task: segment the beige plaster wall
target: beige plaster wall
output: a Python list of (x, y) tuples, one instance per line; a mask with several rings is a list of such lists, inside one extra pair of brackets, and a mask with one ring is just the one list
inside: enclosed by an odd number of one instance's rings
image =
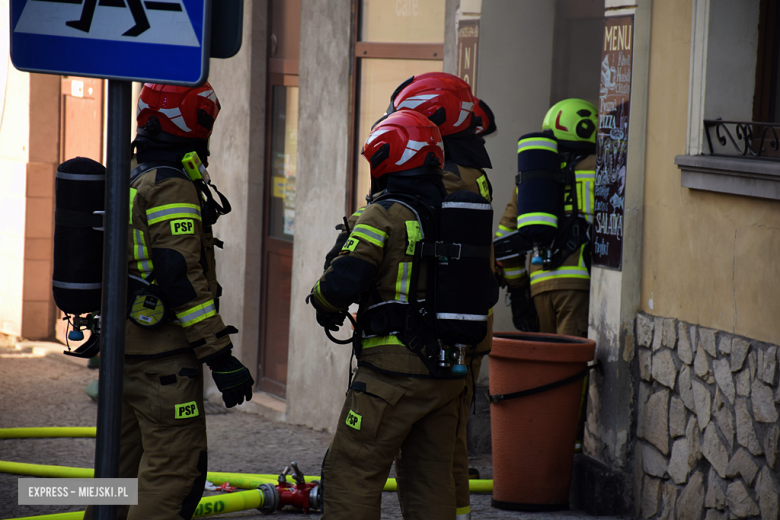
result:
[[(4, 112), (0, 125), (0, 241), (4, 244), (0, 251), (0, 313), (0, 332), (16, 336), (21, 336), (24, 257), (24, 228), (26, 213), (26, 164), (29, 152), (27, 140), (29, 133), (29, 93), (30, 87), (29, 74), (20, 72), (8, 64), (8, 76), (5, 91), (0, 94), (5, 96)], [(7, 32), (0, 35), (3, 39), (8, 37)], [(2, 2), (7, 10), (7, 2)]]
[(780, 242), (780, 213), (777, 202), (687, 189), (680, 186), (680, 172), (674, 164), (674, 155), (685, 154), (688, 105), (688, 86), (692, 3), (668, 0), (653, 2), (647, 136), (642, 290), (641, 310), (657, 316), (671, 317), (708, 327), (774, 343), (780, 342), (780, 328), (775, 324), (780, 308), (774, 287), (780, 278), (780, 261), (777, 253)]
[[(481, 8), (477, 97), (487, 102), (494, 112), (498, 131), (486, 139), (486, 145), (493, 167), (488, 173), (493, 187), (494, 229), (498, 229), (498, 224), (513, 191), (517, 169), (517, 139), (521, 135), (538, 130), (549, 107), (551, 87), (555, 3), (526, 0), (483, 0)], [(500, 299), (494, 310), (494, 331), (514, 330), (511, 319), (511, 309), (504, 305), (506, 292), (502, 289)]]
[[(322, 328), (316, 322), (314, 309), (305, 303), (305, 298), (321, 274), (324, 257), (338, 235), (333, 226), (341, 221), (345, 210), (347, 177), (351, 46), (351, 0), (303, 0), (301, 8), (300, 80), (298, 152), (298, 172), (296, 188), (296, 213), (291, 304), (287, 400), (287, 419), (291, 422), (334, 431), (348, 383), (348, 368), (351, 346), (332, 344), (325, 336)], [(342, 337), (350, 333), (348, 325), (338, 335)]]
[[(224, 241), (224, 249), (216, 251), (218, 279), (224, 290), (220, 303), (220, 312), (225, 323), (235, 325), (241, 332), (231, 337), (234, 347), (234, 354), (256, 375), (259, 304), (260, 247), (262, 223), (262, 183), (264, 140), (265, 72), (266, 0), (244, 1), (243, 40), (239, 53), (230, 59), (211, 59), (209, 81), (216, 91), (222, 107), (210, 142), (211, 152), (209, 170), (213, 182), (230, 201), (233, 212), (220, 218), (214, 229), (215, 236)], [(211, 380), (207, 378), (212, 390), (217, 392)]]

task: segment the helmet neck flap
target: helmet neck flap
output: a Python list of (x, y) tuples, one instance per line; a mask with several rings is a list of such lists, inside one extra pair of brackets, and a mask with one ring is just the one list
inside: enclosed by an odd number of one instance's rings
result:
[(382, 194), (402, 193), (418, 197), (425, 203), (432, 206), (440, 206), (443, 199), (447, 193), (443, 183), (443, 173), (441, 169), (422, 166), (417, 168), (384, 176), (379, 178), (371, 178), (371, 193), (368, 198), (372, 200)]
[(193, 151), (197, 152), (199, 157), (204, 165), (208, 166), (208, 157), (210, 153), (208, 146), (208, 140), (194, 139), (182, 139), (177, 142), (162, 141), (152, 137), (148, 137), (142, 133), (143, 129), (139, 129), (138, 133), (132, 145), (135, 149), (138, 163), (144, 163), (154, 161), (162, 161), (171, 163), (180, 168), (185, 154)]

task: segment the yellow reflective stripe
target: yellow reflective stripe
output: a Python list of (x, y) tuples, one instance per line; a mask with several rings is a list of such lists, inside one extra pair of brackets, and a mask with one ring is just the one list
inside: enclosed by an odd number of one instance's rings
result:
[(460, 520), (458, 517), (461, 515), (469, 515), (471, 511), (470, 505), (468, 506), (460, 507), (456, 509), (456, 520)]
[(525, 268), (516, 268), (512, 269), (508, 268), (504, 268), (504, 277), (509, 280), (522, 278), (527, 273)]
[(149, 225), (166, 220), (177, 218), (193, 218), (201, 220), (200, 205), (185, 203), (178, 203), (154, 207), (147, 210), (146, 212)]
[(518, 152), (539, 149), (553, 152), (557, 154), (558, 152), (557, 142), (555, 140), (538, 137), (533, 138), (522, 139), (518, 141)]
[(133, 256), (137, 263), (137, 267), (143, 279), (147, 278), (151, 273), (153, 269), (153, 264), (145, 244), (145, 240), (142, 231), (138, 229), (133, 229), (133, 240), (134, 244), (133, 251)]
[(406, 228), (408, 241), (408, 245), (406, 250), (406, 254), (410, 256), (414, 255), (416, 243), (422, 240), (422, 233), (420, 227), (419, 222), (412, 220), (414, 221), (406, 221)]
[(479, 177), (476, 181), (478, 185), (480, 193), (488, 202), (492, 202), (490, 194), (487, 177), (483, 173), (483, 175)]
[(137, 193), (137, 190), (133, 188), (130, 188), (129, 214), (129, 224), (133, 225), (132, 224), (132, 219), (134, 200)]
[(583, 268), (575, 266), (570, 266), (568, 267), (560, 268), (550, 271), (538, 271), (531, 274), (531, 283), (532, 285), (539, 282), (551, 279), (564, 278), (589, 279), (591, 278), (586, 268)]
[(516, 228), (510, 228), (508, 227), (503, 225), (499, 225), (499, 229), (496, 233), (495, 237), (500, 237), (504, 236), (505, 232), (509, 233), (513, 232), (517, 230)]
[(519, 229), (526, 226), (535, 225), (545, 225), (557, 228), (558, 226), (558, 219), (555, 215), (544, 213), (526, 213), (517, 217), (517, 228)]
[(412, 267), (412, 262), (401, 262), (398, 267), (398, 272), (395, 289), (395, 300), (400, 301), (408, 301), (409, 283)]
[(363, 213), (366, 208), (367, 207), (362, 207), (360, 208), (351, 215), (354, 217), (358, 217)]
[(562, 268), (558, 268), (552, 271), (540, 271), (531, 273), (531, 285), (536, 283), (553, 279), (565, 278), (586, 279), (590, 279), (590, 275), (586, 268), (582, 268), (573, 266)]
[(379, 247), (383, 247), (384, 244), (387, 238), (387, 234), (380, 230), (371, 226), (364, 224), (357, 224), (353, 230), (350, 236), (353, 236), (364, 239), (369, 242)]
[(384, 345), (405, 345), (395, 336), (377, 336), (379, 337), (367, 338), (362, 340), (362, 348), (369, 348)]
[[(578, 201), (578, 208), (581, 214), (590, 222), (592, 221), (595, 203), (594, 193), (595, 177), (595, 171), (591, 170), (575, 171)], [(571, 203), (565, 205), (564, 210), (568, 212), (574, 211)], [(569, 185), (566, 188), (567, 196), (570, 189)]]
[(216, 308), (214, 300), (212, 299), (201, 304), (191, 308), (186, 311), (179, 313), (177, 311), (176, 315), (182, 327), (188, 327), (200, 322), (212, 316), (216, 315)]
[(322, 304), (325, 308), (334, 312), (338, 312), (341, 310), (334, 307), (326, 300), (322, 294), (320, 286), (320, 281), (318, 281), (314, 288), (314, 295), (318, 302)]
[(588, 220), (591, 221), (594, 213), (595, 200), (594, 196), (595, 176), (595, 171), (585, 171), (581, 172), (575, 172), (579, 183), (581, 179), (583, 188), (580, 202), (582, 210)]

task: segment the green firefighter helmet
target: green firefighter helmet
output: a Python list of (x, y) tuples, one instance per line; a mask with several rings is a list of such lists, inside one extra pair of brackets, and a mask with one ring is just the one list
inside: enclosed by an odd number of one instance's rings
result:
[(596, 141), (597, 119), (598, 114), (595, 106), (591, 103), (581, 99), (571, 98), (560, 101), (552, 106), (547, 113), (543, 121), (543, 131), (551, 131), (561, 146), (576, 149), (593, 149)]

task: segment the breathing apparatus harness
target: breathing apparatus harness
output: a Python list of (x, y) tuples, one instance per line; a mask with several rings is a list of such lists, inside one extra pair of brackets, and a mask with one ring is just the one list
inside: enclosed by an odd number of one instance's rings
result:
[[(515, 178), (519, 191), (523, 182), (539, 178), (553, 179), (559, 187), (559, 212), (563, 217), (552, 242), (548, 244), (530, 241), (519, 232), (515, 231), (494, 240), (496, 261), (517, 257), (532, 252), (531, 265), (542, 265), (544, 270), (550, 270), (561, 266), (566, 259), (584, 244), (590, 243), (589, 224), (581, 215), (578, 200), (577, 182), (575, 168), (589, 153), (560, 152), (560, 156), (563, 166), (558, 170), (553, 172), (545, 170), (520, 171)], [(566, 210), (567, 204), (571, 204), (571, 211)]]
[[(583, 245), (589, 242), (588, 232), (589, 224), (581, 217), (579, 205), (575, 167), (588, 155), (578, 155), (565, 152), (560, 155), (565, 162), (556, 178), (558, 184), (569, 187), (568, 193), (563, 187), (560, 191), (562, 200), (560, 205), (564, 218), (558, 228), (558, 232), (552, 243), (548, 246), (533, 244), (533, 254), (531, 260), (532, 265), (542, 265), (544, 270), (550, 270), (561, 266), (566, 259)], [(518, 185), (524, 180), (526, 172), (519, 172), (515, 178)], [(567, 211), (565, 210), (567, 203), (571, 203), (572, 210), (566, 215)], [(537, 172), (527, 172), (532, 175)]]
[[(410, 210), (417, 218), (420, 234), (418, 241), (409, 236), (407, 255), (414, 249), (406, 301), (383, 301), (374, 283), (371, 288), (373, 303), (369, 305), (366, 293), (361, 297), (356, 321), (347, 313), (354, 327), (352, 338), (347, 340), (337, 340), (326, 330), (328, 338), (339, 344), (353, 343), (353, 356), (360, 356), (363, 340), (371, 337), (394, 336), (419, 357), (434, 378), (455, 379), (466, 376), (466, 349), (483, 339), (487, 332), (487, 319), (489, 310), (498, 298), (498, 289), (489, 265), (491, 243), (473, 244), (473, 236), (489, 237), (492, 224), (492, 207), (482, 196), (466, 191), (456, 192), (445, 197), (440, 207), (429, 206), (416, 197), (402, 193), (382, 191), (372, 198), (368, 203), (398, 203)], [(427, 265), (426, 297), (423, 301), (417, 298), (419, 276), (423, 265)], [(476, 223), (477, 232), (467, 222)], [(351, 232), (345, 222), (347, 233)]]

